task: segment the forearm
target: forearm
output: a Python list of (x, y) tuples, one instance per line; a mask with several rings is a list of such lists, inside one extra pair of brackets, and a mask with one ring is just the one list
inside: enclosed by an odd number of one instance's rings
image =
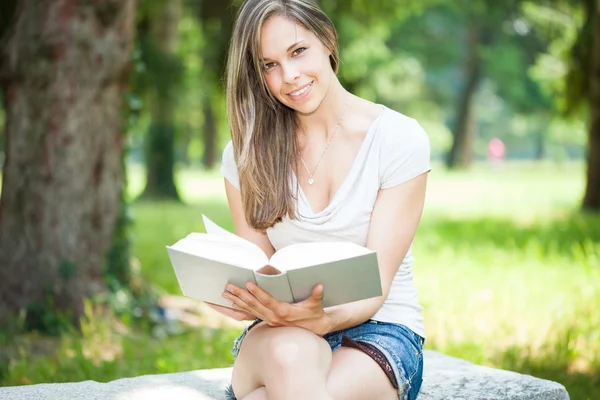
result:
[(384, 301), (384, 296), (373, 298), (360, 301), (332, 307), (325, 309), (325, 327), (326, 333), (348, 328), (361, 324), (371, 318), (380, 308)]
[(230, 318), (232, 318), (238, 321), (253, 320), (257, 318), (253, 315), (244, 311), (234, 309), (207, 302), (205, 304), (209, 307), (218, 312)]

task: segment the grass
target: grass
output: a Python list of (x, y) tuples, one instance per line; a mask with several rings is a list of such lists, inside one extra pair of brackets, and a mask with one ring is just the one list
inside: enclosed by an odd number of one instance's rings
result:
[[(584, 215), (576, 212), (583, 189), (583, 166), (579, 164), (510, 163), (499, 169), (479, 165), (471, 172), (448, 172), (436, 165), (431, 175), (425, 214), (414, 244), (416, 284), (423, 304), (428, 337), (426, 347), (485, 365), (517, 371), (560, 382), (566, 386), (572, 399), (600, 399), (600, 216)], [(92, 379), (102, 381), (144, 374), (226, 366), (231, 362), (229, 349), (238, 329), (202, 329), (175, 335), (153, 336), (142, 330), (116, 326), (89, 306), (88, 330), (81, 335), (67, 335), (59, 339), (46, 355), (38, 356), (22, 351), (12, 356), (3, 369), (0, 364), (0, 385)], [(141, 265), (141, 274), (166, 292), (178, 294), (179, 290), (164, 248), (189, 232), (202, 230), (201, 213), (206, 214), (223, 226), (232, 227), (222, 188), (222, 180), (216, 172), (179, 171), (178, 180), (184, 203), (136, 202), (131, 206), (135, 222), (133, 250)], [(143, 187), (141, 170), (131, 168), (129, 194), (134, 197)], [(41, 339), (29, 336), (13, 347), (25, 349)]]

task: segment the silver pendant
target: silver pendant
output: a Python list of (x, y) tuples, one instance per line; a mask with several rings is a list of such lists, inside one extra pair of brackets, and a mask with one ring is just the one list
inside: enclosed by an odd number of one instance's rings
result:
[(311, 176), (308, 180), (308, 184), (311, 185), (315, 184), (314, 183), (314, 180)]

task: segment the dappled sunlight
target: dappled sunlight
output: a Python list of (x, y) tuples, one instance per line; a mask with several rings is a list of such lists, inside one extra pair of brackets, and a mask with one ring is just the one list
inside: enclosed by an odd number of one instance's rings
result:
[[(578, 200), (576, 194), (551, 191), (550, 186), (580, 185), (581, 181), (543, 170), (530, 171), (512, 186), (508, 167), (506, 178), (491, 180), (485, 171), (452, 173), (440, 172), (429, 179), (433, 194), (414, 243), (415, 281), (424, 310), (427, 338), (426, 347), (489, 366), (513, 370), (557, 381), (566, 385), (573, 399), (600, 386), (594, 379), (599, 375), (600, 331), (600, 217), (573, 212)], [(225, 198), (222, 178), (215, 172), (188, 171), (186, 184), (180, 188), (185, 203), (135, 201), (131, 206), (136, 271), (156, 286), (165, 305), (175, 309), (181, 329), (165, 330), (156, 338), (136, 329), (117, 331), (114, 318), (91, 309), (82, 335), (63, 338), (56, 350), (36, 359), (14, 357), (7, 380), (9, 384), (33, 383), (32, 376), (57, 382), (90, 379), (106, 381), (120, 377), (230, 366), (232, 360), (230, 352), (233, 339), (242, 331), (244, 324), (230, 320), (197, 302), (182, 298), (165, 247), (191, 231), (204, 232), (201, 215), (205, 214), (220, 225), (232, 231), (232, 224)], [(528, 216), (522, 218), (508, 211), (517, 206), (508, 204), (501, 212), (486, 214), (485, 203), (475, 204), (472, 193), (509, 198), (514, 191), (523, 191), (532, 180), (547, 186), (529, 192), (529, 200), (519, 205), (519, 212)], [(444, 196), (436, 198), (435, 191), (444, 185), (451, 187), (459, 183), (462, 189), (453, 193), (454, 206), (444, 208)], [(131, 184), (141, 181), (140, 170), (131, 169)], [(54, 360), (61, 360), (63, 373), (54, 374)], [(548, 214), (537, 208), (543, 203), (555, 210)], [(569, 198), (566, 209), (558, 206), (563, 195)], [(475, 188), (487, 180), (485, 191)]]
[[(350, 208), (369, 199), (369, 208), (345, 221), (368, 228), (372, 202), (377, 204), (377, 188), (404, 185), (387, 192), (406, 205), (423, 200), (406, 180), (429, 169), (424, 209), (412, 247), (411, 271), (423, 311), (427, 348), (479, 364), (529, 374), (564, 384), (572, 400), (600, 399), (600, 23), (595, 7), (599, 0), (492, 2), (303, 0), (247, 2), (243, 0), (136, 0), (72, 2), (8, 0), (0, 18), (0, 215), (0, 386), (84, 381), (72, 398), (87, 398), (86, 390), (107, 381), (114, 399), (163, 399), (202, 400), (221, 396), (233, 362), (232, 345), (251, 321), (232, 320), (201, 301), (184, 297), (166, 248), (192, 232), (204, 232), (203, 215), (231, 232), (234, 228), (220, 166), (240, 192), (249, 223), (277, 220), (277, 212), (293, 208), (299, 198), (284, 198), (289, 182), (308, 182), (303, 194), (339, 199)], [(294, 228), (342, 237), (334, 219), (313, 218), (310, 229)], [(366, 181), (369, 192), (354, 202), (335, 194), (361, 190), (349, 180), (357, 176)], [(441, 376), (465, 394), (461, 367), (450, 364), (450, 374)], [(268, 236), (243, 230), (255, 240), (276, 241), (278, 235), (300, 240), (283, 226)], [(388, 300), (418, 310), (413, 288)], [(475, 374), (484, 396), (505, 390), (506, 384), (490, 389), (486, 375)], [(390, 319), (422, 327), (419, 316), (400, 313)], [(400, 293), (412, 276), (401, 269), (394, 280)], [(389, 124), (375, 118), (376, 107), (394, 110)], [(286, 35), (269, 29), (273, 21), (284, 23)], [(362, 237), (377, 241), (386, 235), (364, 231)], [(529, 384), (516, 378), (515, 393)], [(215, 383), (210, 394), (202, 390), (207, 381)]]

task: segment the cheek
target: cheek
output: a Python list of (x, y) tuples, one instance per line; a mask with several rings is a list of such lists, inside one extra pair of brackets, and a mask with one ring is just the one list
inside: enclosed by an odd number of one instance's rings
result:
[(269, 74), (265, 74), (265, 79), (267, 86), (267, 87), (272, 94), (276, 97), (280, 97), (281, 81), (277, 76), (276, 72), (273, 72)]

